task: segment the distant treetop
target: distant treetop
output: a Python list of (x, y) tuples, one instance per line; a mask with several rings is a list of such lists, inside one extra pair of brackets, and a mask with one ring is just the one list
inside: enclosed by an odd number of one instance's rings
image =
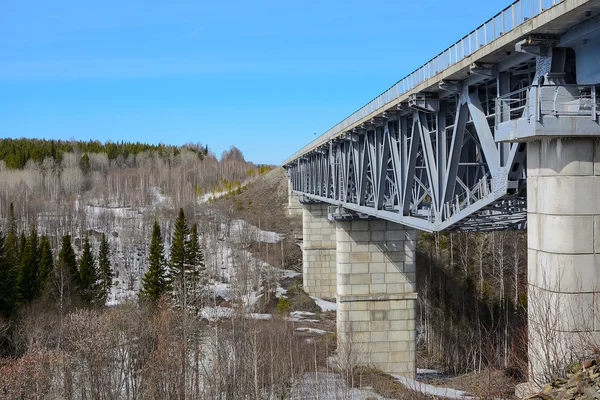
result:
[(197, 144), (188, 144), (181, 146), (177, 146), (160, 144), (156, 145), (137, 142), (110, 142), (102, 143), (98, 141), (70, 141), (20, 138), (16, 139), (5, 138), (0, 140), (0, 160), (4, 161), (9, 169), (22, 169), (30, 159), (40, 163), (47, 158), (52, 158), (55, 162), (60, 162), (64, 153), (79, 151), (81, 153), (105, 153), (110, 160), (115, 159), (120, 156), (127, 158), (130, 154), (134, 155), (145, 152), (155, 153), (162, 157), (168, 157), (172, 155), (178, 155), (183, 148), (196, 153), (201, 158), (208, 153), (208, 148)]

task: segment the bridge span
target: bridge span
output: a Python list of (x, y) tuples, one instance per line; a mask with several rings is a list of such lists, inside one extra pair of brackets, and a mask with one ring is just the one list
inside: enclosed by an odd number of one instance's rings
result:
[(517, 0), (283, 162), (290, 184), (290, 212), (303, 212), (304, 229), (304, 288), (311, 295), (338, 298), (338, 344), (341, 360), (351, 345), (362, 363), (374, 365), (386, 372), (414, 376), (416, 367), (415, 332), (416, 275), (415, 256), (416, 231), (482, 231), (528, 228), (529, 340), (530, 379), (539, 378), (548, 373), (548, 367), (582, 351), (582, 342), (600, 344), (600, 138), (598, 89), (600, 85), (600, 0)]

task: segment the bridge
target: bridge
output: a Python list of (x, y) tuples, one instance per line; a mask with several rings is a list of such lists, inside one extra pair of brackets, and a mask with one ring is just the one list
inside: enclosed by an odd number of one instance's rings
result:
[[(415, 329), (416, 278), (415, 253), (416, 231), (487, 231), (505, 229), (528, 229), (529, 341), (530, 377), (546, 375), (549, 362), (560, 362), (563, 353), (580, 351), (583, 336), (600, 344), (600, 217), (600, 103), (597, 92), (600, 82), (600, 0), (517, 0), (284, 161), (289, 183), (289, 213), (303, 213), (304, 259), (304, 289), (311, 295), (337, 298), (338, 344), (341, 359), (354, 346), (352, 353), (363, 363), (373, 365), (387, 372), (414, 377), (416, 368)], [(551, 303), (558, 305), (559, 312), (549, 313)], [(553, 338), (552, 351), (547, 344), (547, 337)]]

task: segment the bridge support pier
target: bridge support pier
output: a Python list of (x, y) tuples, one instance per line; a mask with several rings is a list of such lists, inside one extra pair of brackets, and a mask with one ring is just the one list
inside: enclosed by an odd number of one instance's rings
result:
[(288, 214), (291, 215), (301, 215), (303, 214), (303, 210), (302, 205), (299, 201), (298, 199), (298, 195), (293, 193), (292, 190), (292, 185), (289, 179), (288, 180)]
[(336, 230), (337, 250), (337, 322), (338, 354), (340, 366), (363, 365), (370, 365), (378, 368), (387, 373), (414, 377), (416, 372), (415, 331), (416, 284), (415, 251), (416, 231), (403, 226), (382, 220), (356, 221), (338, 221)]
[(336, 239), (335, 222), (328, 219), (328, 205), (324, 203), (308, 203), (302, 205), (303, 209), (303, 281), (304, 291), (310, 295), (322, 298), (334, 298), (336, 291)]
[(563, 368), (600, 344), (600, 316), (598, 303), (600, 295), (600, 141), (590, 138), (539, 139), (528, 143), (527, 155), (528, 235), (528, 272), (529, 358), (531, 379), (538, 382), (547, 381), (555, 368)]

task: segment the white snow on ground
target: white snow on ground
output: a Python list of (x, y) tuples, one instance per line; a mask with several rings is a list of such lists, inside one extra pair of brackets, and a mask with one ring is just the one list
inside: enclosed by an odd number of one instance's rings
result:
[(226, 307), (214, 306), (216, 307), (205, 307), (200, 310), (200, 317), (209, 321), (214, 322), (220, 319), (225, 318), (230, 318), (234, 315), (234, 311), (232, 308)]
[(273, 315), (271, 314), (251, 313), (250, 313), (246, 315), (247, 320), (248, 319), (263, 320), (269, 320), (273, 318)]
[(230, 233), (231, 239), (239, 243), (243, 243), (249, 239), (259, 242), (272, 243), (277, 243), (281, 240), (280, 235), (274, 232), (266, 231), (262, 230), (255, 226), (243, 220), (231, 220)]
[(299, 327), (295, 329), (295, 330), (299, 332), (304, 332), (318, 334), (323, 334), (327, 333), (327, 331), (315, 328), (305, 327)]
[(155, 186), (150, 188), (151, 193), (154, 197), (153, 205), (163, 205), (161, 204), (170, 205), (171, 203), (171, 198), (170, 196), (166, 196), (162, 194), (159, 187)]
[(324, 312), (329, 311), (333, 311), (337, 310), (337, 304), (334, 302), (327, 301), (317, 297), (311, 296), (310, 296), (321, 309)]
[(316, 314), (312, 312), (304, 311), (294, 311), (290, 313), (290, 317), (295, 318), (314, 317), (316, 316)]
[(290, 393), (290, 399), (299, 400), (311, 400), (315, 399), (324, 400), (333, 400), (344, 399), (351, 400), (386, 399), (371, 390), (365, 389), (349, 388), (338, 374), (332, 373), (317, 372), (313, 373), (305, 373), (293, 386)]
[(301, 275), (302, 273), (290, 270), (283, 270), (283, 278), (294, 278)]
[(219, 282), (215, 282), (215, 283), (208, 285), (208, 291), (212, 290), (214, 294), (214, 296), (219, 297), (224, 300), (227, 301), (231, 300), (230, 299), (230, 284)]
[[(214, 322), (221, 319), (232, 318), (236, 312), (231, 307), (213, 306), (208, 306), (202, 308), (200, 311), (200, 317), (209, 321)], [(309, 317), (315, 317), (314, 313), (302, 311), (291, 312), (289, 317), (283, 317), (283, 320), (291, 322), (300, 322), (317, 323), (321, 321)], [(246, 313), (245, 317), (249, 319), (257, 319), (266, 320), (274, 318), (273, 314), (250, 313)], [(313, 332), (317, 334), (321, 332)]]
[(276, 290), (276, 295), (275, 293), (276, 298), (279, 298), (284, 297), (282, 298), (287, 298), (287, 292), (289, 292), (285, 289), (278, 283)]
[(428, 384), (423, 383), (412, 379), (401, 376), (396, 375), (392, 375), (397, 381), (409, 389), (418, 392), (425, 394), (425, 395), (443, 397), (453, 399), (462, 399), (475, 400), (475, 397), (468, 396), (462, 391), (456, 389), (448, 388), (438, 387)]

